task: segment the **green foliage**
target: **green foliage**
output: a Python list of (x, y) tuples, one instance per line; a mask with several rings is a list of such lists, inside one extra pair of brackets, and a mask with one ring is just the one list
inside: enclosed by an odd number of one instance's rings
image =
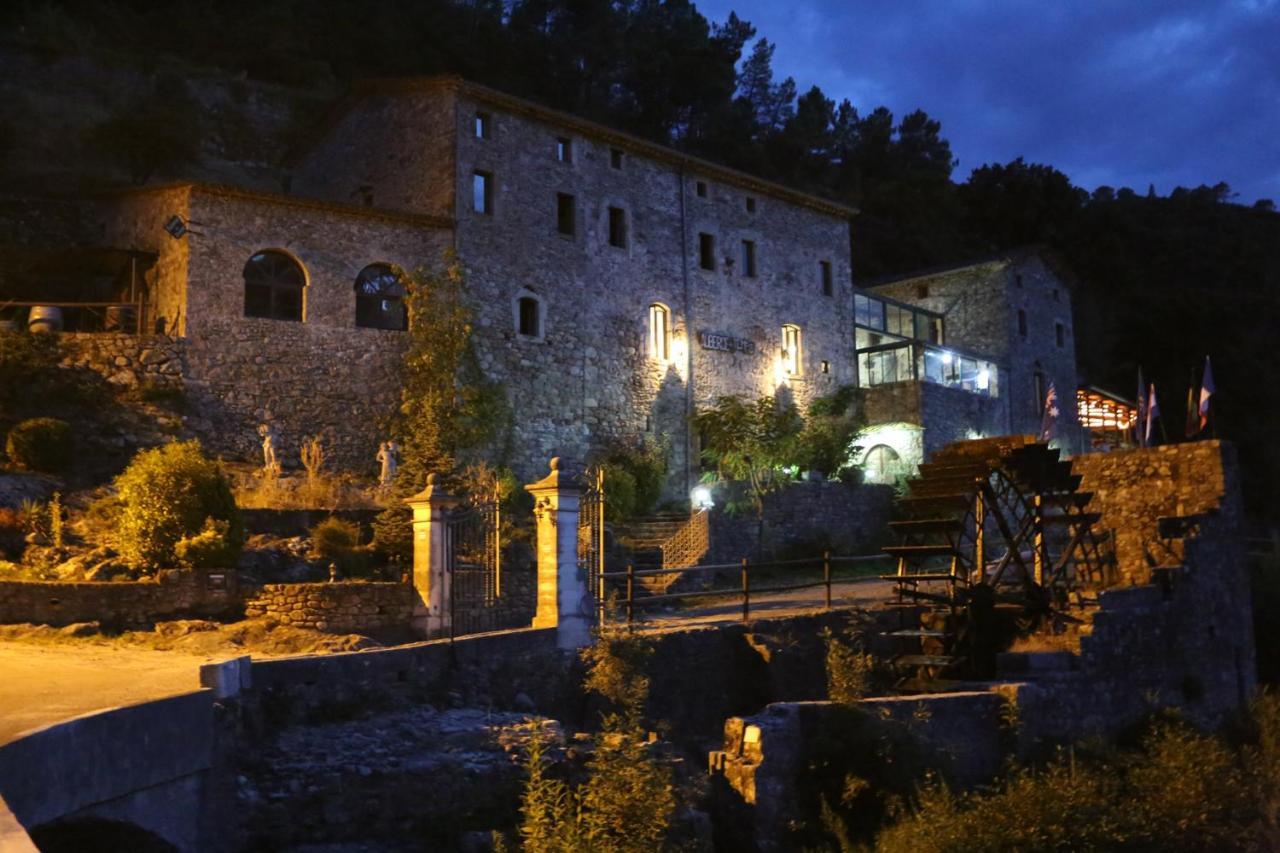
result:
[(46, 392), (47, 379), (54, 371), (58, 362), (59, 352), (55, 335), (33, 334), (25, 332), (0, 331), (0, 412), (32, 394), (40, 395)]
[(780, 469), (794, 463), (797, 440), (804, 426), (803, 420), (795, 408), (767, 395), (751, 402), (739, 397), (723, 396), (718, 398), (712, 408), (701, 410), (694, 415), (693, 424), (701, 437), (704, 459), (715, 468), (722, 478), (746, 481), (749, 499), (758, 516), (762, 516), (764, 496), (784, 484), (787, 479)]
[(64, 421), (53, 418), (35, 418), (20, 422), (9, 431), (6, 443), (6, 452), (10, 460), (16, 467), (28, 470), (53, 473), (64, 470), (70, 461), (72, 450), (72, 428)]
[(183, 79), (177, 75), (166, 75), (157, 79), (150, 92), (127, 104), (89, 133), (87, 141), (92, 149), (102, 154), (126, 172), (135, 184), (143, 184), (156, 172), (172, 174), (190, 168), (200, 152), (200, 106), (190, 94)]
[(638, 446), (617, 445), (606, 452), (601, 463), (605, 473), (606, 517), (613, 522), (650, 514), (661, 496), (667, 471), (666, 448), (660, 443), (651, 441)]
[(49, 533), (49, 538), (53, 548), (62, 549), (64, 545), (64, 512), (60, 493), (55, 491), (47, 506)]
[(341, 576), (345, 578), (366, 576), (369, 572), (369, 551), (359, 546), (360, 531), (358, 525), (330, 515), (311, 529), (313, 554), (328, 564), (336, 565)]
[(872, 692), (875, 659), (873, 655), (867, 653), (850, 637), (837, 635), (829, 629), (824, 629), (821, 636), (824, 642), (828, 692), (828, 699), (843, 704), (854, 704)]
[(453, 257), (442, 270), (420, 269), (407, 279), (408, 340), (404, 359), (400, 406), (392, 428), (401, 450), (401, 463), (394, 486), (392, 502), (375, 524), (375, 541), (382, 552), (410, 559), (412, 547), (410, 513), (401, 500), (421, 490), (429, 474), (448, 475), (469, 462), (496, 462), (506, 455), (513, 417), (502, 385), (487, 379), (481, 369), (472, 344), (472, 313), (466, 303), (464, 274), (461, 265)]
[(173, 548), (177, 563), (185, 568), (198, 569), (225, 569), (234, 567), (239, 550), (229, 539), (229, 522), (207, 518), (203, 528), (197, 535), (180, 538)]
[(180, 539), (202, 533), (209, 518), (227, 523), (225, 538), (233, 553), (238, 554), (243, 540), (243, 527), (229, 485), (217, 463), (205, 457), (198, 442), (189, 440), (139, 452), (115, 482), (121, 505), (118, 546), (121, 556), (134, 565), (151, 568), (171, 565), (176, 558), (175, 548)]
[(924, 786), (903, 818), (878, 836), (876, 850), (918, 853), (1017, 850), (1153, 850), (1268, 849), (1276, 840), (1275, 816), (1280, 796), (1280, 699), (1264, 695), (1255, 702), (1244, 739), (1233, 743), (1224, 736), (1201, 733), (1174, 719), (1157, 720), (1137, 751), (1118, 750), (1078, 759), (1074, 752), (1064, 752), (1044, 768), (1015, 770), (994, 793), (956, 793), (937, 783)]
[(865, 418), (853, 406), (858, 390), (852, 386), (845, 386), (832, 394), (815, 399), (809, 406), (804, 427), (796, 442), (796, 462), (802, 470), (816, 470), (828, 478), (844, 479), (853, 475), (856, 470), (850, 463), (850, 447), (856, 434), (865, 424)]
[(653, 652), (652, 645), (640, 637), (606, 632), (596, 643), (582, 650), (581, 656), (589, 668), (584, 687), (604, 698), (612, 707), (602, 720), (606, 731), (638, 730), (643, 728), (644, 705), (648, 695), (650, 682), (646, 672), (648, 662)]

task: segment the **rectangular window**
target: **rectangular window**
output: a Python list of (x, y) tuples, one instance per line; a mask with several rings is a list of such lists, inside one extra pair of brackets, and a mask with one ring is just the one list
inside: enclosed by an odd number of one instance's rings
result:
[(697, 181), (695, 186), (696, 194), (700, 198), (706, 198), (708, 191), (706, 182), (702, 181)]
[(822, 360), (820, 363), (820, 367), (821, 373), (826, 374), (830, 374), (830, 363), (826, 360)]
[(557, 193), (557, 231), (561, 234), (570, 236), (574, 235), (576, 226), (576, 204), (574, 195), (563, 193)]
[(486, 139), (490, 138), (490, 127), (491, 123), (490, 114), (483, 112), (477, 112), (475, 115), (474, 132), (475, 137), (481, 139)]
[(1027, 336), (1028, 331), (1026, 314), (1024, 310), (1018, 309), (1017, 316), (1018, 332), (1019, 336), (1025, 339)]
[(713, 271), (716, 269), (715, 248), (715, 241), (713, 235), (706, 233), (699, 233), (699, 251), (700, 267), (705, 270)]
[(917, 298), (929, 298), (929, 286), (926, 284), (919, 284), (916, 289), (916, 294)]
[(879, 330), (883, 330), (885, 326), (885, 316), (884, 312), (885, 304), (879, 300), (857, 294), (855, 298), (855, 321), (857, 325)]
[(572, 149), (572, 141), (567, 138), (558, 138), (556, 142), (556, 158), (559, 162), (566, 163), (571, 163), (573, 154)]
[(518, 303), (518, 331), (520, 335), (531, 337), (539, 337), (541, 331), (540, 326), (539, 305), (536, 299), (528, 297), (522, 297)]
[(667, 361), (669, 357), (669, 344), (670, 336), (668, 324), (669, 311), (665, 306), (656, 304), (649, 307), (649, 350), (652, 358), (662, 361)]
[(1061, 348), (1065, 348), (1065, 327), (1060, 321), (1055, 324), (1055, 334), (1057, 347)]
[(619, 170), (623, 168), (623, 151), (616, 148), (610, 148), (610, 162), (611, 168)]
[(745, 205), (747, 213), (754, 213), (756, 210), (756, 199), (749, 196), (745, 198)]
[(756, 249), (754, 241), (744, 240), (742, 243), (742, 255), (743, 275), (747, 277), (755, 277), (757, 274), (756, 257)]
[(797, 375), (801, 374), (802, 358), (802, 333), (798, 326), (788, 324), (783, 326), (782, 332), (783, 336), (782, 361), (784, 369), (787, 375)]
[(622, 208), (614, 207), (608, 207), (609, 242), (612, 247), (627, 248), (627, 225), (625, 212)]
[(493, 208), (492, 181), (492, 173), (476, 170), (473, 175), (473, 210), (478, 213), (485, 214), (492, 214)]
[(829, 297), (833, 295), (834, 290), (831, 261), (820, 261), (820, 277), (822, 294)]

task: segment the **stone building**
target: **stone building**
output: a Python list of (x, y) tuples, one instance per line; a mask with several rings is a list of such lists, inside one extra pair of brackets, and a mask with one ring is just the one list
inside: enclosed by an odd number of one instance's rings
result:
[[(670, 496), (685, 496), (699, 473), (689, 413), (723, 395), (775, 396), (800, 404), (848, 385), (860, 385), (870, 430), (858, 446), (873, 473), (913, 464), (937, 447), (970, 434), (1038, 432), (1046, 382), (1052, 381), (1068, 403), (1075, 398), (1075, 374), (1069, 295), (1059, 276), (1034, 251), (853, 288), (849, 228), (855, 211), (457, 78), (366, 82), (336, 105), (307, 148), (293, 154), (287, 194), (191, 182), (126, 191), (107, 200), (97, 242), (130, 250), (129, 299), (142, 333), (168, 336), (165, 347), (178, 350), (193, 429), (217, 452), (245, 457), (257, 453), (256, 424), (273, 423), (287, 463), (305, 436), (322, 433), (338, 466), (373, 472), (375, 448), (397, 403), (405, 324), (400, 271), (441, 265), (451, 250), (463, 266), (475, 319), (475, 343), (482, 370), (506, 389), (514, 414), (512, 467), (526, 480), (542, 471), (550, 455), (580, 460), (611, 444), (656, 441), (667, 448)], [(1071, 427), (1073, 405), (1064, 405), (1064, 429)]]

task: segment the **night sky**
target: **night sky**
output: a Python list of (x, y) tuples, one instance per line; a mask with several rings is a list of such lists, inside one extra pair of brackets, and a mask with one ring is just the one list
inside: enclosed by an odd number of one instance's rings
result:
[(899, 117), (919, 107), (938, 120), (960, 164), (953, 177), (962, 182), (977, 165), (1022, 158), (1055, 166), (1087, 190), (1102, 185), (1168, 194), (1174, 187), (1228, 182), (1243, 205), (1261, 198), (1280, 199), (1280, 0), (1049, 0), (789, 0), (700, 0), (697, 8), (715, 22), (735, 11), (775, 44), (774, 78), (795, 77), (800, 93), (817, 83), (831, 99), (848, 98), (863, 113), (884, 104)]

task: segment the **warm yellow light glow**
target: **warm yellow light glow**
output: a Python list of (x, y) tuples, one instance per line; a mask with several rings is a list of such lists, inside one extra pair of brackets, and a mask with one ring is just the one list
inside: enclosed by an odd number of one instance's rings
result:
[(665, 362), (669, 360), (671, 347), (670, 322), (670, 311), (666, 306), (659, 303), (650, 304), (648, 316), (648, 347), (650, 357), (660, 361)]

